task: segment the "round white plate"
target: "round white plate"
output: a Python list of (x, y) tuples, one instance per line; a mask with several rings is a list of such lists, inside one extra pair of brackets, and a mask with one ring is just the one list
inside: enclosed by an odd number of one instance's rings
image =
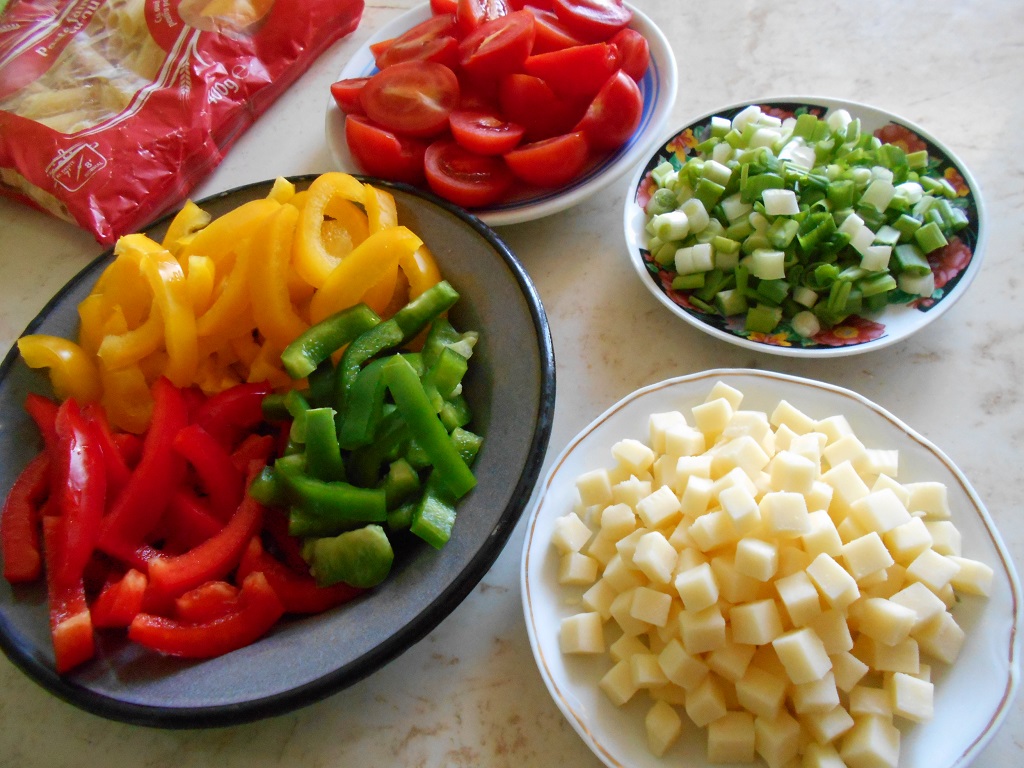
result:
[(684, 731), (681, 738), (661, 760), (648, 752), (643, 717), (652, 700), (639, 694), (620, 710), (598, 689), (598, 681), (611, 664), (608, 657), (562, 656), (558, 638), (560, 620), (579, 611), (570, 602), (581, 593), (557, 583), (558, 555), (550, 543), (556, 519), (572, 511), (578, 499), (575, 482), (582, 472), (613, 465), (610, 448), (624, 437), (647, 441), (649, 414), (676, 409), (685, 412), (702, 401), (718, 380), (744, 392), (742, 408), (771, 412), (782, 398), (816, 420), (843, 413), (866, 446), (899, 449), (899, 481), (937, 480), (946, 483), (954, 523), (961, 532), (964, 556), (984, 561), (995, 570), (989, 598), (966, 596), (952, 609), (954, 617), (967, 634), (963, 649), (954, 665), (934, 664), (935, 716), (931, 721), (902, 728), (901, 768), (964, 768), (980, 751), (1004, 719), (1018, 686), (1021, 626), (1021, 589), (1012, 561), (986, 509), (966, 478), (942, 451), (885, 410), (856, 393), (816, 381), (769, 372), (735, 369), (708, 371), (657, 383), (632, 393), (601, 415), (569, 443), (550, 468), (528, 519), (522, 562), (521, 582), (526, 623), (535, 659), (552, 697), (574, 729), (605, 764), (617, 768), (663, 768), (670, 765), (706, 768), (706, 732), (698, 730), (683, 713)]
[[(648, 155), (661, 137), (674, 104), (677, 88), (677, 64), (670, 45), (662, 32), (648, 17), (631, 5), (633, 15), (631, 27), (645, 36), (650, 48), (650, 66), (639, 86), (644, 102), (640, 124), (629, 141), (617, 150), (597, 160), (569, 185), (555, 190), (532, 189), (494, 206), (470, 211), (491, 226), (508, 225), (545, 217), (570, 208), (608, 185), (632, 169)], [(337, 80), (368, 76), (377, 71), (369, 45), (395, 37), (432, 16), (428, 2), (406, 12), (381, 28), (357, 51), (338, 75)], [(329, 96), (326, 114), (326, 139), (334, 161), (340, 170), (356, 173), (362, 172), (349, 152), (345, 138), (344, 115)]]
[[(630, 259), (645, 286), (659, 302), (690, 324), (719, 339), (756, 351), (792, 357), (831, 358), (876, 350), (901, 341), (941, 316), (964, 294), (980, 270), (988, 231), (979, 187), (966, 167), (949, 149), (917, 125), (879, 108), (831, 98), (793, 96), (769, 98), (725, 106), (698, 118), (667, 136), (636, 170), (628, 186), (624, 215), (625, 237)], [(647, 250), (646, 217), (642, 207), (651, 188), (650, 171), (665, 160), (682, 164), (715, 115), (731, 117), (752, 103), (788, 115), (800, 110), (814, 111), (821, 116), (841, 107), (860, 119), (865, 134), (891, 124), (905, 128), (905, 138), (921, 140), (940, 170), (946, 172), (960, 192), (971, 224), (959, 235), (966, 249), (945, 248), (946, 257), (933, 265), (937, 288), (930, 300), (918, 300), (905, 294), (879, 312), (853, 317), (809, 340), (799, 336), (784, 321), (771, 335), (744, 331), (742, 317), (726, 318), (700, 310), (688, 301), (685, 292), (670, 290), (671, 275), (658, 267)]]

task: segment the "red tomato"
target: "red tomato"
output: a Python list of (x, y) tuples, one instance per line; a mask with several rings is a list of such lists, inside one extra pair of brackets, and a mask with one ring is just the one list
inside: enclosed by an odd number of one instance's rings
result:
[(587, 42), (605, 41), (621, 29), (627, 26), (632, 18), (632, 11), (623, 4), (622, 0), (553, 0), (552, 5), (555, 12), (565, 25), (581, 39)]
[(457, 10), (458, 0), (430, 0), (431, 11), (433, 15), (455, 14)]
[(520, 69), (530, 54), (534, 41), (534, 17), (529, 11), (519, 11), (482, 23), (459, 43), (459, 62), (463, 70), (475, 80), (494, 79)]
[(507, 0), (456, 0), (457, 8), (455, 15), (459, 28), (463, 34), (468, 34), (485, 22), (499, 18), (509, 13), (510, 9)]
[(337, 81), (330, 86), (331, 93), (339, 108), (346, 113), (362, 113), (363, 109), (359, 99), (362, 88), (368, 81), (370, 77), (358, 77)]
[(441, 63), (454, 64), (457, 57), (459, 32), (453, 14), (435, 15), (392, 40), (382, 42), (370, 47), (377, 67), (382, 70), (395, 64), (407, 61), (432, 61)]
[(462, 207), (471, 208), (486, 206), (496, 202), (502, 198), (515, 180), (501, 157), (479, 155), (468, 151), (454, 141), (442, 139), (431, 144), (426, 153), (424, 161), (427, 182), (434, 193)]
[(582, 132), (577, 131), (524, 145), (505, 154), (505, 161), (516, 176), (530, 184), (545, 187), (555, 187), (565, 185), (579, 174), (586, 163), (588, 155), (587, 141)]
[(533, 55), (526, 60), (523, 68), (526, 73), (540, 78), (547, 82), (556, 93), (565, 96), (593, 97), (608, 79), (618, 68), (618, 50), (607, 43), (594, 43)]
[(598, 93), (576, 128), (584, 133), (591, 145), (597, 149), (614, 149), (626, 142), (636, 129), (640, 121), (643, 108), (643, 100), (642, 95), (635, 81), (622, 70), (618, 70), (607, 82)]
[(452, 70), (440, 63), (421, 61), (409, 61), (392, 65), (373, 75), (361, 90), (360, 101), (368, 117), (385, 128), (409, 136), (435, 136), (447, 127), (449, 113), (458, 106), (460, 98), (459, 82)]
[(541, 9), (530, 5), (525, 8), (533, 14), (535, 23), (535, 40), (532, 53), (536, 54), (549, 52), (583, 44), (580, 40), (573, 36), (552, 11)]
[(537, 77), (516, 73), (503, 78), (499, 87), (499, 102), (502, 114), (507, 120), (522, 125), (525, 129), (525, 138), (529, 141), (535, 141), (570, 131), (585, 112), (586, 106), (570, 100), (559, 97), (545, 81)]
[(349, 114), (346, 118), (345, 128), (347, 144), (353, 157), (364, 172), (372, 176), (415, 184), (424, 181), (423, 160), (428, 144), (422, 140), (399, 136), (375, 124), (364, 116)]
[(631, 28), (621, 29), (609, 42), (619, 50), (620, 67), (633, 79), (638, 82), (642, 80), (649, 66), (650, 60), (649, 45), (646, 39), (642, 34)]
[(528, 7), (543, 10), (552, 10), (552, 0), (508, 0), (510, 8), (516, 10), (522, 10)]
[(507, 121), (491, 113), (479, 111), (458, 110), (451, 113), (450, 124), (453, 138), (466, 149), (477, 154), (486, 155), (504, 154), (517, 146), (524, 135), (524, 127)]

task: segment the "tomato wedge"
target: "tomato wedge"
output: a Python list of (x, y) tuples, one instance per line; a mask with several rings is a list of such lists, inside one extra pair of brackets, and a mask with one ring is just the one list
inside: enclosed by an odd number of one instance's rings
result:
[(556, 187), (566, 184), (578, 175), (585, 165), (588, 157), (588, 145), (583, 133), (578, 131), (524, 145), (505, 154), (504, 158), (512, 172), (520, 179), (534, 185), (544, 187)]
[(598, 92), (576, 129), (582, 131), (592, 147), (602, 150), (613, 150), (624, 144), (634, 132), (639, 124), (643, 109), (643, 100), (642, 95), (635, 81), (624, 70), (618, 70)]
[(468, 34), (484, 23), (501, 17), (509, 13), (510, 9), (507, 0), (456, 0), (457, 7), (454, 14), (460, 30), (463, 34)]
[(360, 99), (367, 116), (382, 127), (407, 136), (433, 136), (447, 128), (449, 113), (458, 106), (460, 99), (459, 80), (449, 67), (433, 62), (409, 61), (392, 65), (372, 76), (362, 89)]
[(524, 63), (524, 73), (541, 78), (559, 95), (569, 97), (577, 96), (591, 98), (596, 94), (612, 74), (619, 68), (618, 50), (607, 42), (582, 45), (530, 56)]
[(552, 6), (554, 11), (566, 26), (578, 37), (586, 42), (595, 42), (607, 40), (621, 29), (627, 26), (632, 19), (632, 11), (623, 4), (622, 0), (552, 0)]
[(370, 77), (359, 77), (341, 80), (334, 83), (330, 86), (331, 94), (339, 108), (346, 114), (355, 113), (360, 114), (364, 112), (359, 98), (363, 87), (369, 81)]
[(431, 13), (435, 15), (452, 14), (456, 12), (458, 4), (458, 0), (430, 0)]
[(572, 34), (552, 11), (539, 8), (529, 4), (526, 8), (534, 17), (535, 27), (535, 39), (532, 53), (536, 54), (549, 52), (574, 46), (581, 45), (582, 41)]
[(508, 120), (524, 127), (526, 141), (532, 141), (547, 138), (570, 131), (585, 112), (587, 102), (579, 103), (575, 100), (562, 98), (542, 79), (529, 75), (516, 73), (503, 78), (499, 87), (499, 101), (503, 116)]
[(482, 23), (466, 36), (459, 45), (459, 64), (468, 75), (479, 80), (497, 78), (520, 69), (530, 54), (534, 44), (534, 16), (528, 11), (517, 11)]
[(642, 80), (650, 64), (650, 58), (649, 45), (646, 39), (642, 34), (631, 28), (624, 28), (608, 41), (616, 47), (619, 53), (620, 67), (633, 79), (638, 82)]
[(346, 141), (354, 159), (363, 171), (372, 176), (415, 184), (423, 181), (423, 160), (428, 144), (423, 140), (407, 137), (401, 137), (360, 115), (349, 114), (345, 119)]
[(377, 68), (382, 70), (395, 64), (410, 61), (432, 61), (441, 63), (454, 64), (457, 55), (459, 34), (453, 13), (432, 16), (394, 39), (375, 44), (371, 48)]
[(454, 141), (442, 139), (433, 143), (426, 151), (424, 164), (427, 181), (431, 189), (438, 195), (458, 205), (468, 208), (484, 207), (500, 200), (512, 185), (514, 179), (502, 158), (475, 154), (462, 147)]
[(509, 122), (491, 112), (463, 110), (452, 111), (450, 118), (450, 124), (453, 137), (460, 145), (472, 152), (483, 155), (492, 155), (503, 154), (515, 148), (520, 142), (524, 134), (524, 128), (517, 124)]

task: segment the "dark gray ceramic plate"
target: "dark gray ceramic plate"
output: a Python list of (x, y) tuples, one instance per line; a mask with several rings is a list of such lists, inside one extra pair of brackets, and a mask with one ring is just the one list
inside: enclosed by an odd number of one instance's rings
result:
[[(546, 316), (531, 280), (508, 247), (474, 216), (410, 187), (373, 181), (390, 189), (396, 198), (400, 221), (418, 233), (433, 251), (444, 275), (462, 295), (450, 316), (457, 327), (482, 332), (465, 385), (476, 429), (486, 437), (475, 467), (479, 484), (461, 503), (453, 537), (441, 552), (422, 544), (399, 552), (393, 572), (385, 583), (359, 600), (316, 617), (285, 620), (257, 644), (203, 663), (165, 658), (127, 643), (122, 632), (100, 633), (96, 659), (63, 678), (55, 674), (43, 585), (13, 588), (0, 578), (0, 647), (19, 668), (50, 692), (94, 714), (131, 723), (165, 727), (217, 726), (258, 719), (309, 704), (372, 673), (429, 633), (467, 596), (497, 558), (527, 503), (542, 465), (551, 431), (555, 392), (553, 348)], [(46, 376), (26, 368), (13, 348), (0, 367), (0, 491), (5, 497), (17, 474), (40, 447), (36, 431), (21, 406), (28, 391), (49, 392)], [(78, 306), (111, 258), (109, 251), (94, 261), (49, 302), (25, 332), (76, 337)], [(200, 205), (215, 215), (269, 192), (271, 182), (260, 182), (201, 201)], [(160, 239), (166, 219), (146, 230)], [(312, 177), (292, 179), (302, 188)]]

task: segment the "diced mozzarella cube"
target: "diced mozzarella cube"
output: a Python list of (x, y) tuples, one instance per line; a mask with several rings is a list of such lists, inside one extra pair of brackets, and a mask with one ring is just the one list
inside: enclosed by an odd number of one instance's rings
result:
[(607, 470), (603, 469), (595, 469), (582, 474), (576, 479), (576, 486), (580, 496), (581, 502), (584, 506), (602, 505), (610, 502), (612, 495), (611, 483)]
[(616, 504), (605, 507), (601, 512), (599, 518), (600, 534), (610, 539), (617, 540), (631, 534), (637, 527), (637, 518), (635, 512), (628, 504)]
[(938, 660), (950, 664), (958, 657), (964, 643), (965, 633), (950, 613), (944, 611), (931, 618), (913, 631), (913, 637), (919, 645), (921, 650)]
[(810, 620), (807, 625), (811, 629), (817, 634), (830, 657), (849, 651), (853, 648), (853, 639), (851, 634), (847, 616), (844, 612), (834, 609), (829, 609)]
[(725, 643), (708, 654), (705, 658), (710, 669), (724, 679), (734, 683), (741, 678), (746, 671), (756, 650), (756, 645), (727, 639)]
[(825, 509), (810, 511), (808, 517), (810, 529), (799, 537), (803, 548), (812, 558), (822, 553), (835, 557), (839, 557), (842, 551), (843, 543), (833, 521)]
[(576, 513), (572, 512), (555, 520), (554, 530), (551, 537), (552, 544), (562, 553), (579, 552), (591, 537), (593, 535), (591, 529), (580, 518)]
[(683, 610), (679, 615), (678, 621), (680, 630), (680, 635), (684, 648), (692, 655), (708, 652), (724, 645), (726, 638), (726, 622), (718, 606), (714, 605), (699, 611)]
[(831, 662), (820, 639), (813, 631), (807, 628), (799, 628), (787, 632), (773, 640), (772, 644), (782, 663), (791, 682), (797, 684), (809, 682), (819, 679), (831, 669)]
[(934, 712), (934, 687), (932, 683), (903, 673), (895, 673), (886, 679), (887, 687), (894, 714), (918, 722), (922, 722), (932, 719)]
[(670, 594), (644, 586), (636, 589), (633, 593), (633, 598), (630, 608), (630, 612), (633, 617), (640, 620), (659, 627), (665, 626), (668, 620), (672, 599)]
[(668, 680), (658, 663), (658, 655), (651, 653), (640, 652), (628, 657), (633, 684), (638, 688), (651, 688), (666, 684)]
[(645, 728), (648, 746), (653, 754), (660, 757), (677, 741), (682, 731), (682, 722), (676, 710), (669, 704), (663, 701), (657, 701), (648, 711), (645, 717)]
[(738, 643), (748, 644), (752, 646), (764, 645), (772, 641), (784, 632), (781, 615), (775, 601), (771, 599), (763, 599), (734, 606), (729, 610), (729, 619), (733, 640)]
[(926, 549), (930, 548), (933, 542), (932, 537), (922, 518), (918, 517), (911, 517), (908, 521), (889, 530), (883, 535), (883, 539), (893, 558), (898, 562), (904, 565), (908, 564)]
[(675, 576), (674, 585), (687, 611), (695, 612), (700, 611), (717, 603), (719, 596), (719, 589), (710, 565), (706, 562), (686, 571), (682, 571)]
[(918, 628), (939, 614), (945, 612), (946, 606), (939, 597), (921, 582), (913, 582), (896, 593), (891, 597), (891, 601), (913, 611), (915, 616), (913, 629)]
[(787, 539), (794, 539), (810, 531), (810, 521), (805, 499), (802, 494), (782, 491), (765, 493), (759, 504), (760, 515), (767, 533), (772, 536)]
[(931, 589), (936, 592), (947, 586), (956, 575), (959, 569), (957, 562), (928, 548), (920, 554), (907, 566), (907, 578), (921, 582)]
[(705, 434), (695, 427), (685, 423), (671, 425), (665, 431), (665, 451), (667, 455), (680, 457), (685, 456), (695, 456), (704, 452), (707, 442)]
[(585, 654), (604, 653), (605, 647), (602, 616), (595, 612), (586, 612), (563, 618), (560, 624), (559, 640), (561, 652), (568, 654)]
[(878, 533), (872, 529), (872, 531), (847, 543), (842, 546), (842, 558), (846, 568), (856, 581), (860, 582), (867, 577), (891, 566), (895, 562)]
[(739, 540), (736, 545), (735, 560), (735, 567), (741, 573), (765, 583), (774, 576), (779, 567), (779, 548), (776, 543), (755, 538), (748, 537)]
[(713, 480), (694, 474), (688, 477), (678, 501), (678, 505), (680, 513), (689, 518), (697, 517), (706, 511), (712, 495)]
[(599, 681), (598, 686), (616, 706), (623, 706), (636, 694), (639, 689), (634, 683), (628, 658), (616, 663)]
[(887, 690), (867, 685), (858, 685), (848, 692), (849, 712), (854, 716), (869, 715), (891, 718), (893, 714), (892, 700)]
[(648, 446), (637, 439), (625, 439), (619, 441), (612, 446), (611, 451), (612, 456), (617, 460), (624, 470), (631, 474), (638, 474), (649, 470), (655, 458), (655, 452)]
[(634, 474), (625, 479), (612, 485), (612, 503), (623, 503), (635, 508), (639, 501), (649, 495), (653, 489), (651, 481), (642, 479)]
[(700, 658), (687, 652), (677, 637), (669, 640), (659, 654), (659, 663), (667, 678), (672, 682), (687, 690), (692, 689), (701, 683), (709, 670), (707, 664)]
[(577, 552), (569, 552), (560, 557), (558, 578), (559, 584), (570, 585), (586, 585), (593, 584), (597, 578), (599, 565), (597, 560)]
[(637, 514), (647, 528), (653, 529), (675, 524), (681, 516), (679, 499), (669, 486), (662, 486), (636, 503), (635, 509)]
[[(848, 768), (832, 743), (811, 742), (806, 748), (802, 757), (801, 768)], [(819, 738), (813, 726), (808, 723), (808, 728), (814, 737)], [(850, 717), (849, 728), (853, 726), (853, 721)]]
[(839, 753), (849, 768), (897, 768), (900, 750), (900, 732), (890, 720), (873, 715), (854, 717), (854, 726), (842, 737)]
[(771, 768), (783, 768), (799, 754), (802, 738), (800, 723), (783, 709), (773, 718), (756, 717), (754, 725), (755, 731), (755, 750)]
[(994, 573), (993, 569), (985, 563), (973, 559), (955, 556), (949, 557), (958, 567), (958, 571), (952, 578), (950, 582), (956, 591), (975, 595), (990, 596)]
[(851, 503), (852, 514), (865, 531), (875, 531), (880, 535), (885, 533), (909, 521), (911, 517), (906, 507), (892, 489), (886, 488), (870, 493), (866, 496)]
[(704, 435), (708, 444), (713, 443), (715, 438), (725, 429), (735, 409), (727, 398), (720, 397), (694, 406), (691, 411), (695, 427)]
[(657, 454), (666, 454), (666, 432), (670, 427), (687, 424), (685, 414), (677, 410), (669, 411), (651, 414), (648, 419), (648, 430), (651, 449)]
[(808, 567), (806, 571), (811, 580), (829, 605), (840, 610), (848, 606), (859, 597), (859, 589), (853, 577), (833, 558), (823, 553), (817, 556)]
[(662, 533), (657, 531), (651, 531), (642, 536), (637, 543), (633, 559), (635, 564), (651, 581), (661, 584), (667, 584), (671, 580), (678, 554)]
[(728, 710), (722, 685), (714, 674), (708, 674), (697, 686), (688, 692), (685, 704), (686, 713), (698, 727), (703, 727), (717, 720), (726, 714)]
[(615, 641), (609, 645), (608, 650), (609, 654), (613, 660), (617, 662), (624, 659), (629, 659), (632, 655), (640, 653), (648, 653), (649, 649), (642, 639), (633, 635), (622, 635)]
[(935, 481), (924, 481), (904, 484), (910, 495), (907, 506), (912, 513), (922, 513), (930, 519), (948, 519), (951, 515), (948, 503), (948, 492), (946, 487), (943, 483)]
[(842, 691), (850, 693), (861, 679), (869, 672), (869, 666), (849, 652), (843, 652), (829, 656), (833, 665), (833, 672), (837, 687)]
[(805, 494), (810, 493), (820, 474), (820, 466), (816, 461), (791, 451), (779, 451), (771, 460), (769, 468), (772, 489), (778, 491), (787, 491)]
[(960, 532), (951, 520), (926, 520), (925, 525), (932, 538), (932, 549), (941, 555), (956, 556), (962, 555), (962, 537)]
[(907, 638), (915, 625), (916, 613), (910, 608), (888, 599), (880, 598), (865, 598), (859, 614), (858, 628), (860, 632), (887, 646), (894, 646)]
[(794, 685), (790, 695), (794, 710), (797, 714), (820, 713), (829, 712), (840, 705), (840, 698), (833, 673), (830, 669), (820, 679)]
[(708, 724), (707, 757), (710, 763), (748, 763), (753, 761), (755, 756), (755, 738), (754, 717), (750, 712), (730, 711)]
[(798, 571), (788, 576), (775, 580), (774, 586), (787, 613), (791, 622), (798, 627), (804, 626), (816, 616), (822, 612), (818, 591), (806, 571)]
[(757, 666), (749, 665), (741, 679), (735, 682), (735, 692), (740, 705), (755, 715), (770, 718), (776, 717), (784, 703), (789, 681), (783, 674), (778, 674), (764, 670)]

